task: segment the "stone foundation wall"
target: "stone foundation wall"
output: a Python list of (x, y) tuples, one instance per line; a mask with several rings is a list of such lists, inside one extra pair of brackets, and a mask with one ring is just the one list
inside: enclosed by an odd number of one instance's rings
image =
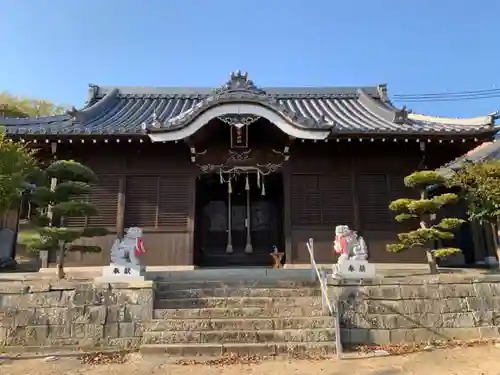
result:
[(339, 303), (343, 344), (363, 344), (418, 343), (437, 340), (469, 340), (495, 338), (499, 337), (500, 315), (500, 275), (488, 275), (476, 278), (455, 276), (447, 278), (439, 277), (432, 278), (408, 278), (400, 280), (383, 279), (368, 283), (358, 284), (335, 281), (330, 282), (329, 292), (334, 301), (338, 299)]
[(151, 281), (132, 284), (107, 284), (97, 285), (79, 282), (65, 282), (49, 284), (40, 281), (36, 284), (10, 283), (6, 282), (0, 283), (0, 345), (6, 349), (38, 347), (74, 347), (87, 348), (104, 347), (127, 348), (139, 346), (142, 335), (141, 322), (152, 320), (154, 294)]
[[(468, 340), (500, 337), (500, 275), (489, 275), (476, 278), (455, 276), (448, 279), (444, 277), (422, 278), (383, 279), (369, 283), (356, 284), (332, 281), (329, 285), (330, 298), (340, 301), (342, 340), (344, 344), (379, 344), (457, 339)], [(91, 283), (77, 282), (44, 283), (40, 281), (27, 283), (0, 282), (0, 350), (10, 351), (44, 347), (59, 348), (137, 348), (145, 339), (144, 331), (153, 319), (154, 290), (152, 282), (95, 285)]]

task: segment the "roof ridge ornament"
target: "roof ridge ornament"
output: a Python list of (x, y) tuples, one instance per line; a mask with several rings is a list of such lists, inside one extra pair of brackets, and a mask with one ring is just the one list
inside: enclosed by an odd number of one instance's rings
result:
[(408, 119), (408, 115), (413, 112), (411, 110), (407, 110), (407, 107), (405, 106), (404, 105), (401, 109), (396, 111), (395, 113), (393, 122), (397, 124), (405, 124)]
[(158, 116), (155, 108), (154, 110), (151, 117), (152, 118), (151, 122), (151, 126), (155, 128), (161, 128), (162, 126), (161, 122), (159, 121)]
[(65, 114), (69, 115), (73, 120), (76, 120), (79, 113), (79, 110), (74, 106), (72, 106), (71, 109), (65, 111)]
[(379, 96), (382, 101), (387, 101), (389, 100), (388, 96), (387, 83), (383, 83), (378, 85), (377, 86), (377, 92)]
[(251, 92), (257, 94), (265, 94), (265, 91), (259, 88), (255, 85), (253, 81), (248, 79), (248, 73), (237, 70), (236, 72), (232, 72), (228, 81), (219, 88), (214, 89), (215, 94), (221, 94), (226, 92), (243, 91)]

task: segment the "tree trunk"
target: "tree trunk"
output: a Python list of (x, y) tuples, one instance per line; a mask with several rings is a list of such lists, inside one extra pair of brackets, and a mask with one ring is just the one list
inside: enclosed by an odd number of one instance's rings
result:
[(65, 278), (64, 267), (65, 249), (65, 245), (61, 244), (59, 250), (57, 262), (57, 275), (58, 279), (63, 279)]
[(438, 271), (436, 260), (433, 255), (431, 250), (427, 249), (426, 250), (426, 254), (428, 266), (429, 266), (429, 270), (431, 274), (435, 274), (439, 272)]
[[(429, 268), (430, 274), (434, 274), (438, 273), (438, 270), (436, 260), (433, 254), (431, 249), (427, 248), (428, 249), (425, 249), (427, 261)], [(420, 220), (420, 227), (424, 229), (428, 227), (427, 223), (423, 217), (421, 217)]]

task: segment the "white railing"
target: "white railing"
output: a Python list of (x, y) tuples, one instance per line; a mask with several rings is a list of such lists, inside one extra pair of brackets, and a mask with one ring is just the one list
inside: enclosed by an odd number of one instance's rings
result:
[(322, 297), (322, 307), (324, 310), (326, 306), (329, 313), (334, 317), (334, 310), (332, 305), (328, 297), (328, 293), (326, 283), (327, 276), (325, 270), (320, 270), (316, 263), (314, 255), (314, 242), (313, 238), (310, 238), (307, 243), (307, 248), (309, 252), (310, 257), (311, 269), (311, 277), (312, 281), (318, 280), (320, 284), (321, 291)]
[(309, 252), (310, 257), (311, 271), (311, 275), (312, 281), (319, 280), (322, 297), (322, 307), (324, 311), (326, 305), (330, 316), (335, 318), (336, 349), (336, 354), (338, 359), (342, 359), (342, 348), (340, 326), (339, 303), (336, 304), (336, 309), (334, 309), (331, 301), (328, 296), (327, 283), (327, 275), (325, 270), (320, 270), (315, 260), (314, 253), (314, 241), (311, 237), (306, 244)]

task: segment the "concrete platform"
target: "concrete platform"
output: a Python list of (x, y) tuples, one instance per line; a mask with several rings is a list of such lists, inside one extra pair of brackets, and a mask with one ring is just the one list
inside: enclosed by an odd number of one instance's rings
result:
[[(186, 267), (177, 267), (159, 266), (147, 267), (146, 280), (179, 281), (228, 281), (277, 280), (311, 280), (312, 274), (309, 265), (303, 264), (288, 268), (280, 269), (274, 269), (261, 267), (253, 268), (236, 268), (186, 269)], [(427, 264), (407, 264), (375, 263), (378, 277), (434, 277), (437, 275), (429, 275)], [(56, 268), (45, 268), (35, 272), (12, 272), (0, 274), (0, 282), (39, 280), (56, 280)], [(73, 280), (89, 281), (102, 275), (102, 267), (66, 267), (65, 271), (68, 279)], [(499, 272), (500, 270), (496, 270), (453, 268), (440, 268), (440, 275), (477, 276)], [(330, 270), (332, 265), (320, 264), (320, 268)]]

